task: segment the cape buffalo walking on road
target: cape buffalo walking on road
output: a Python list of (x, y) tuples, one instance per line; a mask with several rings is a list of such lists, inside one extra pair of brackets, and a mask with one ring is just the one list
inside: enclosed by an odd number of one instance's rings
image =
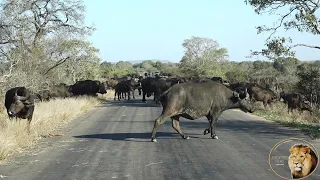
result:
[(204, 132), (205, 135), (211, 132), (211, 137), (214, 139), (219, 139), (215, 132), (216, 123), (218, 118), (225, 110), (233, 108), (239, 108), (245, 112), (254, 112), (254, 107), (250, 100), (249, 100), (247, 92), (243, 99), (240, 98), (239, 93), (235, 92), (231, 90), (225, 86), (219, 83), (211, 82), (204, 82), (202, 83), (187, 83), (177, 84), (173, 86), (166, 91), (161, 95), (160, 100), (163, 106), (163, 110), (162, 113), (155, 121), (152, 133), (151, 141), (156, 142), (155, 136), (158, 129), (160, 125), (164, 123), (168, 118), (172, 118), (172, 126), (185, 140), (190, 138), (184, 134), (180, 128), (179, 122), (179, 118), (182, 117), (192, 120), (194, 120), (201, 117), (206, 116), (210, 124), (210, 128), (206, 129)]
[(118, 100), (120, 101), (122, 95), (125, 94), (125, 98), (128, 94), (128, 100), (130, 100), (130, 96), (132, 92), (133, 99), (135, 99), (134, 93), (135, 87), (137, 87), (139, 83), (134, 81), (135, 80), (125, 80), (120, 82), (115, 86), (115, 91), (114, 100), (116, 100), (116, 96), (118, 95)]
[(30, 124), (33, 116), (34, 108), (34, 96), (29, 90), (24, 87), (15, 87), (8, 90), (5, 95), (5, 106), (7, 110), (8, 115), (10, 119), (14, 117), (18, 118), (27, 119), (28, 121), (28, 132), (30, 132)]

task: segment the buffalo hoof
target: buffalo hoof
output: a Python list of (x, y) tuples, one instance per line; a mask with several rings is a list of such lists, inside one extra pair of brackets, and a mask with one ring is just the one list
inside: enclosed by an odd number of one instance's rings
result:
[(203, 133), (205, 135), (206, 135), (211, 132), (210, 131), (209, 129), (205, 129)]
[(151, 141), (152, 142), (157, 142), (156, 138), (152, 138)]
[(183, 139), (190, 139), (190, 137), (185, 135), (184, 135)]
[(218, 139), (218, 137), (219, 136), (216, 135), (212, 136), (212, 139)]

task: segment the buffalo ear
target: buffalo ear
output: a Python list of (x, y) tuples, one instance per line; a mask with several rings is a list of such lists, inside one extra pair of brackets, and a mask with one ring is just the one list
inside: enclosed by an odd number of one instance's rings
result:
[(238, 93), (234, 91), (233, 93), (233, 97), (238, 98), (240, 98), (239, 93)]

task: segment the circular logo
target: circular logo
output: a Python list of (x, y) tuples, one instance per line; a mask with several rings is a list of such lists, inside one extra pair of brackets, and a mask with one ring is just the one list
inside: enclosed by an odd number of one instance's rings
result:
[(303, 179), (311, 175), (316, 169), (319, 163), (319, 156), (317, 151), (315, 147), (307, 141), (302, 139), (294, 138), (290, 138), (281, 141), (276, 144), (271, 150), (269, 154), (269, 164), (273, 172), (283, 179)]

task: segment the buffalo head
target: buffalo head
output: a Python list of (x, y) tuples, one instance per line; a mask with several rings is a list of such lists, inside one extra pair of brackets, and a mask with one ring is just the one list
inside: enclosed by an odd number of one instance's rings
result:
[(105, 84), (103, 83), (102, 82), (99, 89), (99, 93), (103, 94), (107, 93), (107, 90), (105, 89), (107, 89)]
[(241, 110), (245, 112), (248, 112), (253, 113), (255, 110), (255, 108), (252, 102), (253, 101), (250, 101), (249, 95), (246, 91), (245, 94), (245, 95), (237, 93), (238, 92), (233, 92), (233, 98), (237, 101), (235, 102), (239, 104), (238, 105)]
[(8, 110), (9, 117), (10, 116), (15, 116), (25, 108), (29, 107), (33, 105), (28, 99), (29, 99), (29, 97), (21, 96), (17, 95), (17, 91), (16, 90), (14, 97), (13, 96), (13, 101)]

